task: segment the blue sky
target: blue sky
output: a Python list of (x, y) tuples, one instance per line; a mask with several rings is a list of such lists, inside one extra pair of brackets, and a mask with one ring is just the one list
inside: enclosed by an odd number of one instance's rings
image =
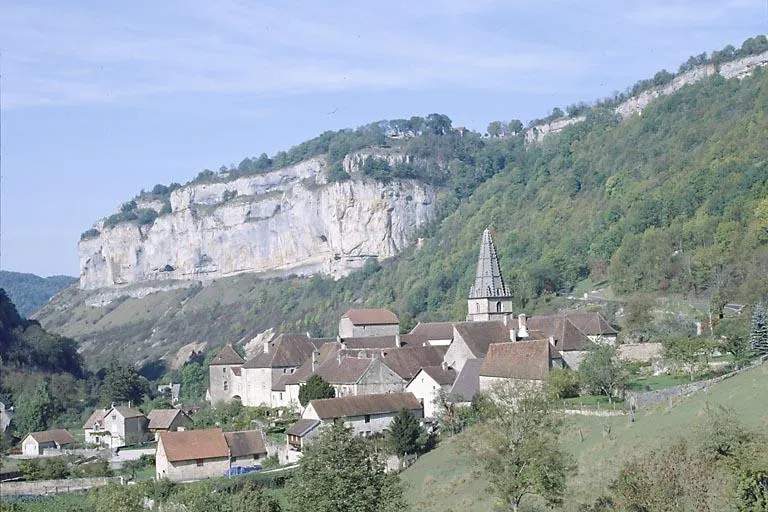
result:
[(139, 191), (157, 183), (186, 182), (203, 169), (238, 162), (244, 157), (286, 149), (325, 130), (357, 126), (371, 121), (438, 112), (448, 114), (456, 124), (483, 131), (491, 120), (528, 119), (545, 116), (554, 107), (608, 96), (663, 68), (673, 70), (690, 55), (718, 49), (768, 31), (768, 0), (731, 0), (559, 1), (541, 2), (510, 0), (271, 2), (176, 0), (127, 2), (0, 0), (0, 42), (2, 73), (2, 249), (0, 268), (41, 274), (78, 274), (76, 246), (80, 233)]

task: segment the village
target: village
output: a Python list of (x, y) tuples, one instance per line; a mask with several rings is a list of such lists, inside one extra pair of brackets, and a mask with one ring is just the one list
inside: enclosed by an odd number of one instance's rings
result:
[[(467, 299), (467, 315), (463, 321), (419, 323), (410, 332), (401, 334), (398, 317), (390, 310), (377, 308), (350, 308), (340, 319), (336, 338), (314, 338), (307, 334), (282, 333), (259, 345), (248, 360), (231, 344), (224, 345), (209, 364), (209, 387), (206, 398), (214, 408), (236, 401), (246, 407), (262, 407), (299, 418), (285, 430), (282, 443), (260, 430), (225, 432), (221, 428), (193, 429), (192, 412), (179, 408), (152, 410), (146, 415), (130, 404), (115, 404), (94, 411), (82, 427), (86, 446), (118, 451), (125, 446), (151, 446), (141, 453), (154, 455), (155, 478), (182, 482), (262, 470), (261, 463), (269, 456), (286, 468), (297, 463), (324, 426), (341, 421), (357, 435), (372, 438), (387, 432), (396, 416), (406, 410), (424, 426), (434, 432), (446, 410), (469, 406), (478, 393), (486, 393), (503, 384), (522, 390), (542, 389), (551, 371), (558, 368), (577, 369), (592, 345), (616, 345), (618, 331), (597, 311), (547, 316), (514, 315), (511, 294), (504, 282), (491, 233), (487, 228), (482, 234), (475, 279)], [(65, 429), (29, 433), (22, 441), (23, 457), (49, 456), (67, 452), (75, 444), (75, 437)], [(311, 399), (302, 407), (301, 390), (314, 377), (332, 388), (332, 398)], [(179, 390), (177, 384), (166, 389), (177, 403)], [(623, 346), (626, 357), (637, 357)], [(650, 358), (647, 349), (640, 357)]]

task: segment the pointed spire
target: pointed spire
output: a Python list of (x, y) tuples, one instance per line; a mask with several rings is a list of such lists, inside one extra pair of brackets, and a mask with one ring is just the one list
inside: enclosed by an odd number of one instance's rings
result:
[(478, 259), (475, 281), (470, 291), (469, 298), (494, 298), (509, 297), (510, 295), (502, 277), (494, 244), (489, 230), (487, 227), (483, 233), (481, 246)]

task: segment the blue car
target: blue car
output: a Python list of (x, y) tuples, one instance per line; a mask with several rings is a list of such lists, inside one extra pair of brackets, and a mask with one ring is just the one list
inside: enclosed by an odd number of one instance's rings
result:
[(255, 466), (239, 467), (241, 466), (232, 467), (225, 471), (224, 476), (230, 477), (231, 476), (236, 476), (254, 472), (260, 471), (264, 468), (260, 465), (253, 465)]

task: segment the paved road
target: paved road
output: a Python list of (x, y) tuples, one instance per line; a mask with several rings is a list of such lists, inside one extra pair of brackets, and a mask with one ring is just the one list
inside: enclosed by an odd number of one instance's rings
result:
[(154, 457), (155, 453), (155, 448), (148, 448), (144, 449), (126, 450), (121, 450), (116, 454), (111, 456), (109, 460), (109, 467), (113, 469), (120, 468), (124, 462), (138, 459), (143, 455), (149, 455)]

